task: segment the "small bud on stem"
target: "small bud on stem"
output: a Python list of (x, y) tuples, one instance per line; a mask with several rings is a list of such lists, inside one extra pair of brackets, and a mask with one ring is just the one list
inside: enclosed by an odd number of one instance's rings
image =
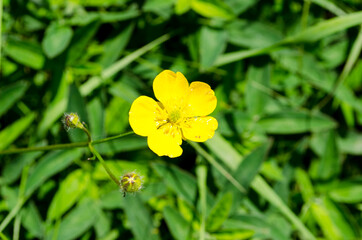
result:
[(143, 186), (142, 176), (139, 175), (134, 172), (130, 172), (132, 173), (127, 173), (122, 176), (120, 182), (120, 186), (121, 190), (124, 194), (124, 197), (128, 192), (133, 193), (137, 192), (141, 190)]

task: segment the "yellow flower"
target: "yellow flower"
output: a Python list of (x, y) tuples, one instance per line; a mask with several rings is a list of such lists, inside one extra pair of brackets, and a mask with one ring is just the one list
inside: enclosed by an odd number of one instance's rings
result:
[(154, 93), (159, 102), (157, 102), (151, 98), (146, 96), (140, 96), (132, 104), (129, 114), (129, 121), (132, 128), (135, 133), (142, 136), (147, 136), (148, 147), (159, 156), (179, 157), (182, 153), (182, 149), (180, 146), (182, 143), (182, 139), (186, 139), (198, 142), (203, 142), (213, 137), (214, 133), (218, 126), (218, 123), (216, 119), (207, 115), (211, 114), (215, 109), (217, 102), (214, 92), (208, 84), (196, 81), (189, 84), (183, 74), (179, 72), (175, 73), (169, 70), (165, 70), (154, 78), (153, 87)]

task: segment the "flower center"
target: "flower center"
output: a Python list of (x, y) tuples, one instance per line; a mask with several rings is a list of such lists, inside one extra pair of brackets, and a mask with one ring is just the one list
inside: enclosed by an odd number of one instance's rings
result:
[(168, 121), (171, 123), (176, 123), (181, 117), (181, 111), (179, 109), (175, 109), (171, 111), (168, 116)]

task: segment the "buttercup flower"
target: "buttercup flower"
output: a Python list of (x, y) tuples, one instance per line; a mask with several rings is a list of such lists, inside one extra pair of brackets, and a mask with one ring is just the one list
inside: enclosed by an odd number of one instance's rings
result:
[(213, 91), (208, 84), (196, 81), (189, 84), (183, 74), (179, 72), (175, 73), (169, 70), (165, 70), (154, 78), (153, 87), (154, 93), (159, 102), (157, 102), (151, 98), (146, 96), (140, 96), (132, 104), (129, 114), (129, 121), (132, 128), (135, 133), (142, 136), (147, 136), (148, 147), (159, 156), (168, 156), (172, 158), (180, 156), (183, 150), (180, 146), (183, 138), (197, 142), (203, 142), (213, 137), (214, 133), (218, 126), (218, 123), (216, 119), (207, 115), (211, 114), (216, 107), (217, 101)]

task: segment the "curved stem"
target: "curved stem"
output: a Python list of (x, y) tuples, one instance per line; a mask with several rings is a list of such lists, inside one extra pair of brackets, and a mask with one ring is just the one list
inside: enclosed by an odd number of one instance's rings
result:
[[(39, 147), (17, 148), (0, 151), (0, 155), (12, 154), (29, 152), (36, 151), (45, 151), (61, 149), (73, 148), (86, 147), (88, 146), (88, 142), (77, 142), (77, 143), (57, 144), (40, 147)], [(126, 136), (133, 134), (133, 132), (129, 132), (121, 134), (115, 136), (102, 139), (98, 140), (92, 142), (93, 145), (102, 143), (110, 141)]]
[(106, 164), (104, 160), (101, 156), (95, 149), (92, 144), (92, 142), (89, 142), (88, 146), (91, 152), (95, 155), (102, 165), (110, 177), (117, 185), (118, 186), (120, 187), (120, 185), (119, 181), (111, 171)]

